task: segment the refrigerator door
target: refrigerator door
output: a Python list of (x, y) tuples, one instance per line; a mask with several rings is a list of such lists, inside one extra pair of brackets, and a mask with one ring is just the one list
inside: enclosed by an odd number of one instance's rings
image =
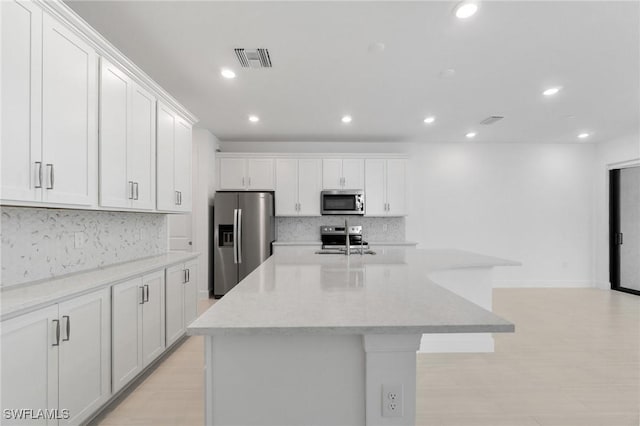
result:
[(234, 225), (237, 220), (235, 212), (238, 210), (238, 193), (221, 193), (216, 194), (215, 200), (214, 221), (214, 246), (213, 250), (214, 264), (214, 286), (213, 292), (215, 296), (222, 296), (234, 286), (238, 283), (238, 265), (233, 261), (237, 256), (237, 229), (234, 229)]
[(242, 280), (271, 255), (271, 244), (274, 239), (274, 208), (273, 195), (270, 193), (257, 193), (238, 193), (238, 201), (239, 217), (238, 222), (241, 223), (239, 231), (239, 238), (240, 244), (238, 270), (238, 281)]

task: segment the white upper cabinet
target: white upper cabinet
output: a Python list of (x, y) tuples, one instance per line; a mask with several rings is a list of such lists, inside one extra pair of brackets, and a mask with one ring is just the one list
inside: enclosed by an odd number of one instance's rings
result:
[(386, 189), (385, 184), (386, 160), (382, 159), (365, 159), (365, 179), (366, 183), (365, 188), (365, 211), (367, 216), (387, 216), (386, 203)]
[(324, 159), (322, 167), (323, 183), (323, 189), (345, 189), (360, 190), (364, 188), (364, 159)]
[(104, 207), (131, 208), (150, 210), (155, 207), (155, 98), (139, 86), (117, 67), (102, 58), (101, 63), (100, 88), (100, 205)]
[(276, 159), (276, 185), (275, 202), (276, 216), (320, 216), (320, 195), (322, 179), (322, 159)]
[(157, 149), (156, 153), (157, 163), (157, 209), (163, 211), (186, 212), (191, 211), (191, 182), (192, 132), (191, 125), (178, 116), (176, 112), (161, 102), (157, 102)]
[[(62, 2), (38, 2), (7, 0), (0, 2), (0, 82), (2, 89), (0, 109), (0, 204), (35, 206), (144, 210), (151, 211), (161, 205), (163, 211), (187, 212), (191, 210), (191, 123), (196, 119), (135, 67), (126, 66), (130, 62), (109, 44), (100, 42), (101, 36), (83, 22)], [(159, 97), (172, 106), (169, 112), (172, 117), (171, 129), (161, 141), (156, 142), (156, 101)], [(156, 144), (172, 146), (166, 154), (172, 169), (157, 179), (163, 181), (163, 200), (156, 203), (157, 189), (156, 164), (163, 164), (164, 159), (155, 160)], [(114, 58), (122, 70), (105, 61), (99, 66), (99, 55)], [(171, 183), (164, 184), (170, 177)]]
[(2, 93), (0, 110), (1, 162), (1, 179), (0, 198), (4, 200), (27, 201), (41, 201), (42, 191), (38, 174), (42, 160), (40, 128), (41, 124), (42, 28), (42, 10), (30, 2), (0, 1), (0, 32), (1, 48), (0, 73)]
[(178, 193), (179, 201), (177, 206), (179, 211), (186, 212), (191, 211), (192, 197), (192, 130), (191, 125), (179, 117), (176, 117), (175, 126), (174, 159), (174, 189)]
[(220, 158), (219, 163), (219, 190), (251, 190), (255, 191), (262, 190), (275, 190), (274, 161), (272, 158)]
[(97, 54), (91, 47), (66, 27), (31, 2), (1, 2), (2, 36), (2, 142), (2, 201), (31, 201), (57, 204), (89, 206), (95, 204), (97, 193)]
[(365, 192), (366, 216), (406, 216), (406, 160), (402, 159), (368, 159), (365, 161), (366, 181)]
[(97, 162), (97, 54), (91, 47), (66, 27), (45, 13), (43, 17), (42, 84), (42, 137), (43, 201), (53, 203), (84, 205), (95, 204), (97, 192), (96, 172)]

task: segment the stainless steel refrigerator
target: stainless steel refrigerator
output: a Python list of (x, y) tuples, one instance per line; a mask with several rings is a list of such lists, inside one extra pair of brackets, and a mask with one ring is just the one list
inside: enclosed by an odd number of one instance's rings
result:
[(218, 298), (224, 295), (249, 274), (272, 254), (272, 244), (275, 234), (273, 194), (268, 192), (217, 192), (214, 201), (214, 228), (213, 267), (214, 271), (213, 290), (213, 296)]

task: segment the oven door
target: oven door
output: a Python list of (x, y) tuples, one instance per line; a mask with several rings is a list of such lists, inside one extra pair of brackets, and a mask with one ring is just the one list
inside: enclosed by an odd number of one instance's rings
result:
[(364, 215), (364, 209), (361, 201), (362, 197), (361, 195), (352, 193), (345, 193), (337, 191), (333, 192), (329, 191), (323, 191), (321, 197), (321, 213), (324, 215)]

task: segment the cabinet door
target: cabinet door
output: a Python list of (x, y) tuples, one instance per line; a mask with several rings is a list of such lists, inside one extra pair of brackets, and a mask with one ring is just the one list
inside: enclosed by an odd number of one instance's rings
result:
[(162, 353), (165, 347), (165, 301), (164, 297), (165, 289), (165, 282), (164, 271), (160, 271), (143, 277), (142, 282), (145, 293), (145, 301), (142, 307), (142, 348), (143, 366), (149, 365), (156, 357)]
[(219, 163), (220, 167), (220, 190), (244, 190), (246, 182), (245, 173), (245, 159), (231, 158), (221, 158)]
[(406, 199), (406, 160), (398, 159), (387, 160), (386, 186), (388, 209), (388, 215), (393, 216), (402, 216), (407, 214)]
[(133, 188), (129, 181), (127, 173), (127, 159), (128, 125), (130, 118), (129, 100), (132, 82), (121, 70), (105, 60), (101, 58), (100, 86), (100, 131), (99, 150), (100, 172), (100, 186), (99, 197), (101, 206), (119, 208), (130, 207), (133, 196)]
[(343, 189), (342, 161), (341, 159), (322, 159), (322, 173), (323, 189)]
[(276, 159), (276, 178), (275, 201), (275, 212), (276, 216), (294, 216), (298, 215), (297, 205), (298, 201), (298, 160), (292, 159)]
[(47, 202), (83, 205), (92, 205), (96, 200), (97, 178), (97, 55), (88, 45), (63, 25), (45, 13), (43, 17), (42, 123), (43, 161), (45, 190), (42, 199)]
[(299, 175), (298, 176), (298, 183), (299, 215), (308, 216), (320, 216), (320, 193), (322, 189), (322, 160), (318, 159), (300, 159), (298, 162)]
[(197, 261), (193, 261), (186, 263), (185, 267), (187, 270), (187, 281), (183, 286), (184, 308), (184, 325), (186, 329), (197, 317), (198, 284), (198, 265)]
[(0, 148), (1, 168), (0, 175), (1, 189), (0, 198), (5, 200), (40, 201), (42, 193), (39, 176), (41, 157), (41, 82), (42, 12), (40, 7), (31, 2), (0, 1), (0, 32), (1, 48), (0, 73), (2, 92), (0, 104)]
[(192, 185), (192, 133), (191, 126), (180, 118), (176, 118), (175, 125), (175, 136), (174, 149), (175, 161), (174, 165), (175, 181), (174, 186), (176, 191), (179, 191), (179, 200), (177, 210), (186, 212), (191, 211)]
[(273, 159), (248, 159), (247, 164), (248, 171), (247, 184), (247, 188), (251, 190), (275, 190), (274, 177), (274, 163)]
[(360, 190), (364, 189), (364, 159), (343, 159), (342, 173), (343, 177), (344, 189), (349, 189)]
[(130, 106), (131, 110), (130, 131), (127, 149), (127, 169), (128, 181), (132, 181), (134, 186), (132, 207), (145, 210), (152, 210), (155, 206), (155, 173), (156, 117), (155, 97), (134, 83), (131, 89), (131, 99)]
[(366, 216), (384, 216), (387, 214), (386, 203), (386, 185), (385, 178), (386, 160), (380, 159), (367, 159), (365, 163), (365, 206)]
[(143, 302), (142, 288), (142, 279), (138, 278), (112, 286), (112, 377), (112, 389), (114, 393), (118, 391), (140, 372), (143, 367), (142, 360), (142, 342), (140, 337), (142, 332), (142, 311), (140, 307)]
[[(58, 306), (45, 308), (1, 323), (1, 376), (1, 409), (24, 409), (28, 408), (39, 409), (58, 409), (58, 346), (54, 346), (56, 342), (56, 324), (58, 317)], [(17, 424), (57, 425), (57, 420), (48, 421), (44, 419), (38, 421), (25, 421)]]
[(166, 269), (166, 288), (165, 292), (166, 298), (166, 346), (168, 347), (183, 335), (185, 329), (184, 324), (184, 291), (183, 287), (185, 282), (185, 272), (184, 265), (177, 265)]
[(173, 111), (160, 102), (157, 102), (157, 136), (156, 157), (157, 161), (156, 166), (156, 185), (157, 209), (165, 211), (175, 211), (177, 207), (177, 199), (174, 186), (174, 137), (175, 117)]
[(59, 348), (59, 407), (69, 409), (70, 419), (61, 420), (60, 424), (79, 424), (110, 398), (110, 341), (110, 305), (109, 288), (59, 304), (59, 314), (61, 330), (61, 342)]

